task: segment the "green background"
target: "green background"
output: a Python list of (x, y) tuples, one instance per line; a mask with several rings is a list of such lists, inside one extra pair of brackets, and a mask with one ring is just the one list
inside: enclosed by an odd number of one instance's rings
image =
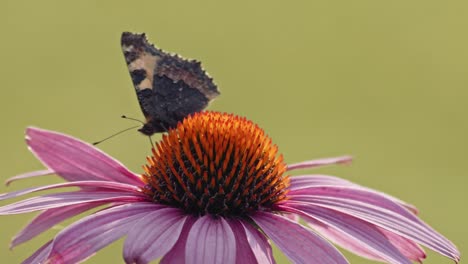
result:
[[(467, 207), (468, 197), (467, 190), (468, 78), (468, 1), (395, 0), (391, 1), (362, 0), (322, 1), (82, 1), (25, 1), (1, 0), (0, 5), (0, 118), (1, 122), (0, 157), (2, 179), (24, 172), (43, 168), (28, 151), (23, 140), (25, 127), (32, 125), (65, 132), (90, 142), (99, 140), (134, 123), (118, 118), (123, 114), (138, 118), (142, 117), (119, 45), (121, 31), (146, 32), (151, 40), (163, 49), (201, 60), (205, 68), (215, 79), (223, 94), (209, 108), (246, 116), (261, 125), (279, 146), (288, 163), (315, 158), (349, 154), (356, 158), (352, 166), (324, 168), (317, 172), (336, 175), (391, 194), (418, 206), (422, 218), (455, 243), (462, 253), (468, 249)], [(25, 258), (62, 227), (57, 228), (12, 251), (8, 250), (9, 241), (34, 215), (0, 217), (0, 255), (3, 263), (16, 263)], [(149, 151), (148, 139), (135, 132), (129, 132), (99, 146), (138, 173)], [(122, 240), (102, 250), (86, 263), (121, 263)], [(59, 181), (51, 177), (14, 183), (11, 187), (0, 186), (0, 193)], [(447, 259), (428, 251), (428, 263), (452, 263)], [(372, 263), (346, 253), (352, 263)], [(287, 262), (277, 250), (277, 256)]]

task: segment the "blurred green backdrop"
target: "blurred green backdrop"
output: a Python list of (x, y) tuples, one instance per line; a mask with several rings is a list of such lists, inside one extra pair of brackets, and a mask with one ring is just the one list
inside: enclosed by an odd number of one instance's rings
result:
[[(201, 60), (205, 68), (215, 79), (223, 94), (209, 108), (244, 115), (262, 126), (279, 146), (287, 162), (352, 153), (356, 160), (351, 166), (320, 169), (320, 173), (336, 175), (387, 192), (418, 206), (422, 218), (454, 242), (462, 252), (468, 250), (466, 218), (468, 196), (467, 191), (466, 158), (468, 146), (467, 98), (468, 72), (468, 1), (446, 1), (426, 0), (404, 1), (347, 0), (337, 1), (141, 1), (48, 1), (24, 1), (2, 0), (0, 4), (0, 62), (1, 178), (5, 179), (15, 174), (43, 168), (26, 149), (23, 137), (25, 127), (31, 125), (65, 132), (88, 141), (95, 141), (133, 124), (118, 117), (123, 114), (138, 118), (142, 117), (119, 45), (121, 31), (146, 32), (151, 40), (163, 49)], [(12, 251), (7, 250), (10, 238), (31, 219), (33, 215), (0, 217), (0, 255), (3, 263), (18, 263), (51, 237), (58, 230), (53, 230)], [(149, 151), (148, 139), (135, 132), (129, 132), (99, 146), (135, 171), (139, 171)], [(122, 240), (98, 253), (87, 263), (121, 263)], [(59, 180), (49, 177), (0, 187), (1, 193)], [(447, 259), (429, 252), (427, 263), (452, 263)], [(352, 263), (372, 263), (346, 253)], [(283, 262), (288, 262), (276, 251)]]

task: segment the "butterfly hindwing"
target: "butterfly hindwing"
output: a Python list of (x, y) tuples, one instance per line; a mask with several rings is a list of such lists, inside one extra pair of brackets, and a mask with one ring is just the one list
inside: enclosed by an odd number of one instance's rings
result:
[(162, 132), (174, 127), (187, 116), (190, 114), (201, 111), (207, 106), (209, 102), (219, 95), (219, 92), (211, 77), (202, 69), (200, 62), (193, 60), (189, 60), (165, 52), (149, 43), (144, 34), (136, 34), (128, 32), (123, 32), (121, 40), (122, 48), (125, 58), (137, 95), (137, 97), (146, 120), (145, 125), (139, 131), (146, 135), (151, 135), (155, 133)]

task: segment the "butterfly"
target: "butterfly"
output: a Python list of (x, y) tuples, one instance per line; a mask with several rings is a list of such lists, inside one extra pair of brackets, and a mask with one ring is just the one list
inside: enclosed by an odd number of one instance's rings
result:
[(144, 33), (140, 34), (128, 32), (124, 32), (121, 37), (121, 43), (122, 49), (141, 109), (146, 119), (143, 126), (139, 130), (142, 134), (150, 136), (156, 133), (165, 132), (174, 127), (188, 115), (201, 111), (215, 98), (220, 94), (219, 90), (213, 80), (203, 69), (199, 61), (185, 59), (176, 54), (170, 54), (156, 47), (148, 41)]

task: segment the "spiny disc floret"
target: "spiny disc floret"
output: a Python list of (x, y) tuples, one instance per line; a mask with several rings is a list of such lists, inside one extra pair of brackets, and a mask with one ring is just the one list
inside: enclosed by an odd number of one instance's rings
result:
[(153, 150), (153, 156), (148, 158), (148, 164), (144, 166), (146, 172), (143, 176), (147, 183), (147, 191), (154, 201), (160, 203), (180, 208), (189, 213), (197, 215), (244, 216), (257, 210), (267, 210), (272, 208), (274, 204), (281, 200), (285, 199), (286, 189), (289, 184), (289, 178), (283, 175), (286, 169), (282, 156), (277, 154), (277, 146), (273, 145), (270, 138), (255, 124), (247, 119), (230, 114), (214, 112), (203, 112), (189, 116), (166, 134)]

